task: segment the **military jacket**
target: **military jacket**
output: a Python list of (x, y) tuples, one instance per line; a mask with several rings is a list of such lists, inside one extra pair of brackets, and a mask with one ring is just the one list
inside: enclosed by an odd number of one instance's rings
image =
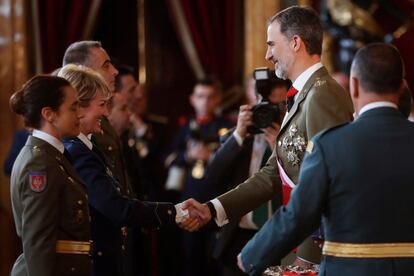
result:
[(90, 222), (86, 190), (82, 181), (66, 158), (55, 148), (45, 141), (35, 137), (30, 136), (18, 156), (13, 167), (11, 179), (11, 196), (17, 234), (22, 239), (23, 247), (23, 254), (19, 256), (10, 275), (40, 275), (44, 276), (67, 275), (82, 275), (86, 276), (91, 274), (91, 260), (88, 254), (72, 254), (57, 253), (60, 241), (90, 242)]

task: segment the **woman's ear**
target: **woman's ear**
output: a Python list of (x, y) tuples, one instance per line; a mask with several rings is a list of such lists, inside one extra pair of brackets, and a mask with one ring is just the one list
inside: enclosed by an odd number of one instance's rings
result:
[(41, 115), (43, 120), (47, 122), (52, 123), (55, 117), (56, 113), (49, 107), (43, 107), (41, 111)]

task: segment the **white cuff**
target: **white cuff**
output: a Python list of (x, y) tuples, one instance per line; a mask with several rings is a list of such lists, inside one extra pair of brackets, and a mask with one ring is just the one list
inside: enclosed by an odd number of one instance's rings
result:
[(188, 210), (183, 210), (182, 208), (182, 204), (184, 203), (179, 203), (175, 205), (176, 215), (175, 219), (176, 223), (179, 223), (189, 218), (189, 214)]
[(225, 212), (224, 208), (221, 203), (216, 197), (215, 199), (211, 200), (212, 205), (213, 204), (216, 211), (216, 216), (215, 221), (218, 226), (221, 227), (228, 223), (229, 222), (227, 218), (226, 212)]
[(236, 132), (238, 131), (234, 131), (233, 134), (233, 135), (236, 140), (236, 141), (240, 147), (243, 145), (243, 141), (244, 139)]

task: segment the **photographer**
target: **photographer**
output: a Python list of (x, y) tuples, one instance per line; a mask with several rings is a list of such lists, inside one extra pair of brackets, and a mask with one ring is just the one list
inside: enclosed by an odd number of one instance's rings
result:
[[(265, 163), (269, 157), (274, 146), (284, 112), (287, 91), (291, 84), (290, 81), (283, 80), (276, 77), (274, 71), (263, 70), (256, 70), (255, 78), (249, 79), (246, 91), (247, 104), (240, 107), (237, 127), (221, 138), (222, 144), (209, 164), (208, 171), (208, 185), (221, 185), (221, 189), (226, 189), (222, 192), (232, 189), (242, 181), (257, 172)], [(219, 233), (213, 256), (223, 262), (223, 276), (244, 275), (237, 267), (237, 255), (248, 240), (252, 237), (268, 218), (270, 213), (281, 205), (281, 196), (264, 204), (246, 215), (239, 221), (228, 223)], [(265, 130), (258, 127), (270, 124)], [(271, 116), (263, 116), (269, 111)]]

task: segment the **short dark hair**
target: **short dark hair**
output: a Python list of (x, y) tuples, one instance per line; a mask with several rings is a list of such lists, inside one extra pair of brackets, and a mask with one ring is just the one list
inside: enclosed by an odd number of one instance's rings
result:
[(66, 50), (63, 59), (63, 66), (69, 64), (86, 65), (87, 61), (89, 57), (89, 50), (92, 48), (102, 48), (102, 46), (101, 42), (97, 41), (79, 41), (71, 44)]
[(29, 80), (22, 88), (11, 96), (9, 103), (12, 110), (16, 113), (23, 116), (25, 125), (27, 127), (38, 129), (41, 125), (41, 110), (45, 107), (49, 107), (56, 112), (64, 101), (65, 96), (63, 88), (66, 87), (71, 86), (69, 82), (61, 77), (46, 75), (37, 75)]
[(195, 85), (194, 86), (194, 87), (198, 85), (211, 86), (213, 86), (218, 93), (222, 93), (222, 84), (221, 82), (216, 76), (212, 75), (206, 75), (206, 76), (202, 78), (197, 80)]
[(378, 94), (394, 93), (398, 93), (402, 83), (404, 75), (404, 67), (402, 59), (398, 51), (394, 46), (383, 43), (372, 43), (358, 50), (355, 56), (352, 64), (351, 71), (358, 79), (361, 86), (364, 90)]
[(130, 66), (126, 65), (117, 65), (115, 66), (118, 71), (118, 75), (115, 78), (115, 91), (119, 91), (123, 88), (122, 85), (121, 78), (124, 76), (130, 75), (136, 80), (136, 75), (134, 68)]
[(281, 11), (272, 17), (269, 21), (269, 25), (276, 21), (280, 24), (280, 32), (285, 35), (290, 40), (294, 35), (298, 35), (304, 43), (308, 54), (313, 55), (321, 55), (322, 53), (323, 30), (322, 26), (320, 22), (319, 16), (313, 8), (307, 7), (292, 6), (288, 8)]

